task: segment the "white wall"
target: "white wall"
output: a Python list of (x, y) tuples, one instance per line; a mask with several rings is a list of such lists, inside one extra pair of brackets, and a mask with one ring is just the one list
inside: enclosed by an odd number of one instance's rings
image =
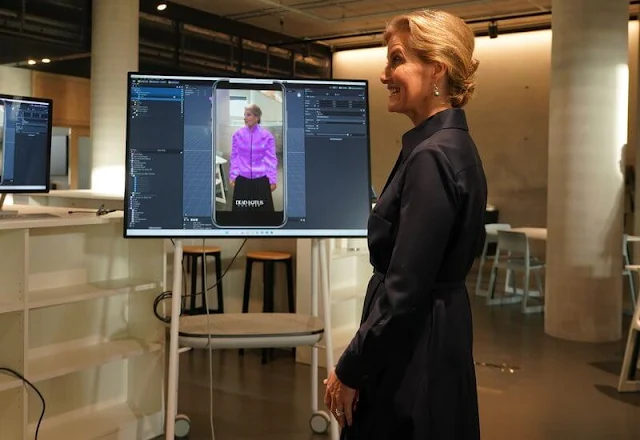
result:
[(9, 94), (23, 96), (31, 96), (32, 92), (32, 74), (30, 70), (26, 69), (22, 69), (4, 66), (0, 66), (0, 94)]
[[(500, 220), (517, 225), (546, 225), (546, 217), (549, 99), (551, 44), (551, 30), (501, 35), (495, 39), (481, 37), (476, 39), (476, 57), (479, 61), (477, 95), (466, 108), (471, 133), (477, 144), (485, 166), (489, 188), (489, 202), (500, 208)], [(412, 127), (406, 117), (386, 112), (387, 92), (378, 79), (385, 64), (386, 47), (345, 51), (334, 53), (333, 64), (334, 78), (366, 79), (370, 81), (372, 176), (376, 190), (380, 190), (397, 156), (402, 134)], [(635, 121), (636, 111), (638, 41), (638, 22), (629, 22), (630, 80), (630, 121)], [(629, 145), (635, 145), (636, 133), (635, 124), (630, 124)], [(634, 148), (628, 148), (627, 163), (633, 164), (635, 160)]]

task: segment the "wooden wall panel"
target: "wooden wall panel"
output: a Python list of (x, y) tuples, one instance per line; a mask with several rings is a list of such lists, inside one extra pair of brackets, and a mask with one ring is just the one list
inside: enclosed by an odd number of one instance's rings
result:
[(41, 97), (53, 99), (54, 103), (53, 126), (70, 127), (90, 127), (91, 92), (89, 79), (68, 76), (34, 71), (32, 79), (32, 96), (37, 97)]

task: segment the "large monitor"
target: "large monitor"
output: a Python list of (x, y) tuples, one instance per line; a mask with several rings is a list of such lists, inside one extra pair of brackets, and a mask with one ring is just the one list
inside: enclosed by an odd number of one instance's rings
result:
[(0, 219), (17, 217), (17, 211), (3, 209), (6, 195), (10, 193), (47, 193), (50, 188), (50, 163), (52, 124), (52, 101), (47, 99), (24, 97), (0, 94)]
[(130, 73), (128, 79), (127, 133), (126, 138), (125, 237), (282, 237), (365, 237), (371, 204), (370, 151), (367, 81), (307, 80), (176, 76)]
[(37, 193), (49, 192), (50, 187), (50, 161), (52, 130), (52, 101), (47, 99), (13, 96), (0, 94), (0, 193), (22, 193), (26, 192)]

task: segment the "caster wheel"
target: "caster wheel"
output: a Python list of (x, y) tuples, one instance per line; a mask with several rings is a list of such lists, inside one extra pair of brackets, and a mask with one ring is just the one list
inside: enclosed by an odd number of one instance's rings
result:
[(185, 415), (177, 415), (175, 419), (175, 438), (184, 438), (188, 437), (190, 430), (190, 419)]
[(311, 429), (314, 433), (318, 434), (322, 434), (327, 432), (331, 423), (329, 416), (324, 412), (315, 412), (311, 417), (309, 423)]

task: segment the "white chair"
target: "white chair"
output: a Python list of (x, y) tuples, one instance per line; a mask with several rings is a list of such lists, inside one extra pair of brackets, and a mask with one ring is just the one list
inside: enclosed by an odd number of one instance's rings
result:
[(626, 266), (631, 265), (630, 257), (629, 252), (629, 247), (628, 234), (623, 234), (623, 262), (624, 266), (623, 268), (622, 275), (627, 277), (629, 285), (629, 291), (631, 303), (631, 313), (633, 313), (633, 308), (636, 303), (636, 292), (634, 276), (632, 271), (626, 269)]
[[(215, 158), (215, 177), (214, 194), (216, 202), (226, 204), (227, 201), (226, 196), (226, 190), (222, 165), (226, 164), (227, 160), (220, 156), (216, 155)], [(219, 189), (220, 195), (217, 194)]]
[(485, 229), (486, 235), (479, 263), (478, 273), (476, 283), (475, 294), (478, 296), (486, 296), (487, 292), (486, 290), (482, 290), (482, 282), (484, 265), (486, 264), (487, 259), (494, 259), (494, 255), (487, 255), (489, 246), (490, 245), (498, 242), (498, 231), (511, 229), (511, 225), (504, 223), (491, 223), (485, 225)]
[(640, 300), (635, 304), (635, 308), (628, 334), (626, 347), (619, 378), (618, 389), (619, 392), (640, 392), (640, 378), (637, 377), (637, 369), (640, 368)]
[[(544, 311), (544, 305), (528, 305), (530, 277), (531, 271), (535, 275), (541, 299), (544, 297), (542, 278), (540, 272), (545, 266), (544, 262), (535, 257), (531, 257), (528, 238), (524, 233), (505, 230), (498, 230), (498, 239), (496, 253), (491, 271), (487, 299), (487, 305), (508, 304), (521, 301), (522, 313), (535, 313)], [(516, 276), (513, 277), (512, 295), (499, 298), (496, 295), (495, 288), (498, 269), (503, 269), (508, 272), (523, 272), (523, 294), (521, 298), (517, 295)]]

